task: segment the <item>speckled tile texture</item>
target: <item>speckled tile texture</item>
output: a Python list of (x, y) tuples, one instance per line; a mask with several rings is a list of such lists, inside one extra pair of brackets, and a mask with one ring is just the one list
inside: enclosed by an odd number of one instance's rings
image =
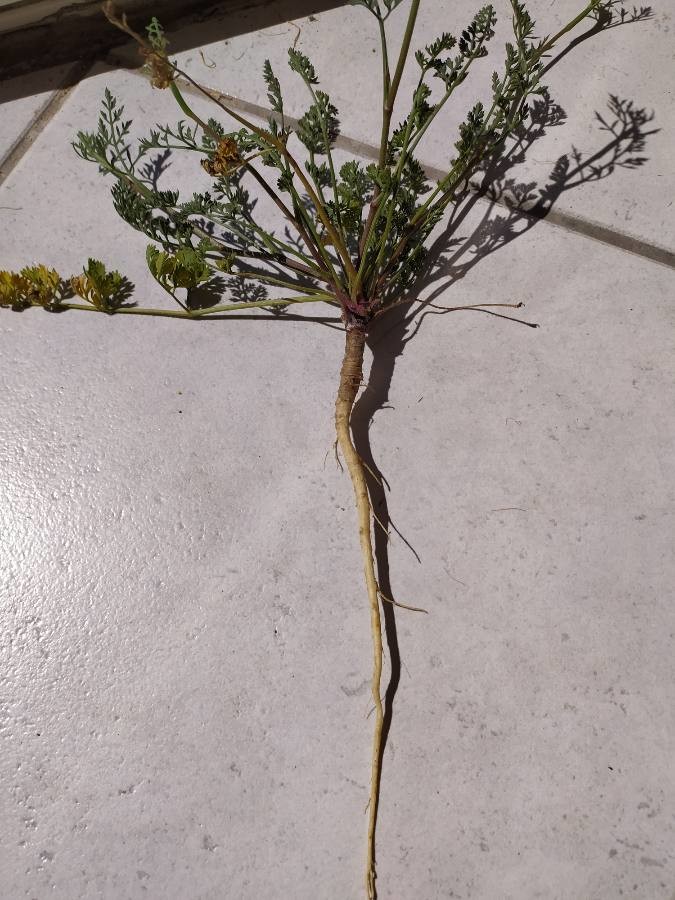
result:
[[(199, 323), (90, 314), (0, 311), (0, 679), (0, 897), (4, 900), (344, 900), (361, 897), (371, 732), (369, 623), (349, 481), (334, 462), (332, 411), (343, 336), (309, 311), (301, 321), (265, 317)], [(675, 509), (675, 317), (672, 270), (543, 223), (534, 226), (480, 202), (460, 228), (461, 245), (434, 245), (439, 262), (424, 290), (444, 306), (523, 300), (521, 315), (538, 329), (484, 313), (430, 310), (411, 325), (395, 317), (372, 336), (367, 360), (374, 366), (355, 413), (356, 437), (388, 479), (388, 510), (397, 529), (389, 544), (388, 582), (397, 601), (427, 608), (428, 616), (397, 609), (395, 620), (400, 673), (384, 764), (378, 847), (380, 900), (672, 900), (675, 896), (675, 626), (673, 533)], [(135, 282), (138, 303), (165, 303), (143, 266), (145, 239), (116, 218), (105, 181), (71, 153), (75, 130), (92, 126), (105, 84), (127, 100), (129, 115), (177, 119), (170, 102), (135, 74), (101, 71), (77, 87), (0, 189), (3, 268), (40, 260), (70, 273), (92, 254), (121, 269)], [(616, 170), (603, 188), (618, 206), (634, 188), (635, 172)], [(172, 159), (165, 185), (185, 179), (185, 167)]]
[(46, 71), (11, 79), (3, 80), (0, 68), (0, 121), (3, 125), (0, 129), (0, 179), (3, 174), (3, 162), (15, 144), (30, 127), (36, 118), (45, 108), (54, 94), (65, 81), (73, 66), (55, 66)]

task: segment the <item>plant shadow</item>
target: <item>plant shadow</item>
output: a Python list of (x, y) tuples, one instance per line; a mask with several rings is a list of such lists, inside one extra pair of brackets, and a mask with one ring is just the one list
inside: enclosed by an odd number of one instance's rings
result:
[[(558, 158), (544, 184), (518, 182), (511, 171), (525, 159), (533, 143), (566, 120), (565, 112), (545, 94), (509, 149), (487, 161), (477, 179), (465, 187), (453, 209), (446, 227), (430, 247), (424, 268), (403, 298), (373, 325), (366, 342), (373, 356), (368, 381), (353, 409), (352, 426), (355, 448), (368, 468), (367, 479), (372, 508), (380, 524), (374, 526), (374, 549), (380, 590), (391, 602), (383, 602), (383, 620), (390, 661), (390, 674), (384, 697), (385, 714), (382, 747), (383, 756), (391, 726), (394, 700), (400, 681), (401, 663), (396, 616), (396, 595), (391, 583), (388, 532), (397, 530), (392, 520), (387, 493), (388, 484), (373, 455), (370, 437), (371, 424), (378, 412), (388, 407), (396, 363), (409, 341), (415, 337), (427, 315), (443, 315), (465, 307), (438, 307), (434, 301), (469, 273), (479, 262), (524, 235), (550, 214), (562, 194), (614, 174), (621, 168), (639, 168), (648, 160), (644, 153), (647, 138), (659, 129), (648, 128), (654, 116), (629, 100), (609, 95), (609, 114), (596, 112), (596, 121), (608, 139), (594, 152), (584, 155), (574, 148)], [(458, 238), (458, 232), (474, 211), (480, 211), (480, 220), (466, 237)], [(511, 314), (473, 307), (473, 311), (536, 327)]]
[(118, 286), (108, 299), (108, 305), (111, 311), (125, 307), (132, 307), (137, 304), (131, 300), (135, 290), (135, 284), (123, 275)]

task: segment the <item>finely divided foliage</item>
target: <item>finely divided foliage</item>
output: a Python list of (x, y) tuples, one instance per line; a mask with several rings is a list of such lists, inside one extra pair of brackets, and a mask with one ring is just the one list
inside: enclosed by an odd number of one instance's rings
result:
[[(251, 121), (221, 95), (200, 85), (169, 58), (166, 36), (155, 18), (141, 35), (108, 2), (103, 6), (109, 20), (137, 41), (154, 87), (171, 91), (183, 117), (175, 124), (154, 124), (140, 141), (130, 141), (131, 125), (117, 99), (106, 89), (95, 131), (80, 131), (73, 146), (78, 155), (113, 177), (112, 200), (123, 220), (151, 239), (145, 256), (152, 276), (181, 309), (140, 308), (126, 302), (124, 280), (95, 260), (68, 283), (46, 267), (27, 268), (18, 273), (0, 272), (0, 305), (22, 308), (33, 305), (53, 310), (75, 308), (118, 314), (164, 315), (194, 319), (260, 306), (276, 312), (299, 303), (326, 303), (340, 313), (346, 337), (335, 411), (336, 436), (353, 484), (370, 612), (373, 644), (372, 698), (375, 709), (366, 865), (366, 894), (375, 898), (375, 839), (382, 753), (383, 707), (381, 698), (382, 646), (380, 603), (384, 599), (377, 581), (371, 539), (373, 520), (363, 463), (353, 446), (349, 417), (360, 385), (365, 337), (372, 323), (407, 299), (422, 266), (430, 234), (465, 191), (473, 175), (517, 143), (530, 112), (548, 101), (542, 78), (556, 44), (586, 19), (591, 19), (591, 35), (620, 23), (650, 17), (649, 7), (626, 12), (616, 0), (591, 0), (552, 37), (536, 37), (535, 24), (524, 3), (509, 0), (513, 37), (505, 46), (503, 64), (492, 73), (490, 104), (474, 103), (447, 148), (447, 172), (431, 185), (418, 156), (423, 138), (477, 60), (487, 56), (497, 20), (494, 6), (485, 4), (458, 34), (445, 31), (423, 47), (410, 51), (420, 0), (409, 0), (403, 38), (392, 56), (386, 23), (404, 0), (352, 0), (373, 15), (379, 33), (382, 65), (381, 133), (377, 163), (350, 160), (337, 167), (333, 154), (341, 133), (337, 109), (320, 85), (320, 76), (309, 58), (295, 47), (288, 50), (288, 66), (303, 84), (308, 105), (297, 120), (287, 115), (280, 80), (268, 59), (262, 72), (271, 112), (265, 125)], [(210, 178), (209, 188), (187, 195), (157, 186), (163, 158), (178, 151), (192, 154), (201, 179)], [(234, 285), (228, 301), (205, 307), (193, 302), (195, 291), (209, 283)], [(407, 61), (415, 73), (415, 84), (398, 125), (392, 119)], [(277, 210), (281, 227), (272, 229), (258, 218), (252, 190), (264, 195)], [(205, 119), (188, 103), (187, 92), (213, 102), (213, 115)], [(75, 291), (86, 303), (67, 302)]]
[[(339, 307), (347, 327), (365, 327), (395, 303), (423, 265), (426, 239), (484, 159), (499, 151), (528, 117), (532, 97), (547, 91), (540, 81), (545, 59), (559, 39), (587, 16), (614, 15), (614, 3), (594, 0), (552, 38), (536, 39), (534, 22), (524, 3), (510, 2), (514, 41), (506, 44), (503, 68), (492, 75), (492, 103), (487, 109), (479, 101), (469, 111), (449, 152), (448, 174), (430, 186), (416, 153), (425, 134), (458, 86), (466, 80), (474, 61), (487, 55), (497, 18), (492, 4), (481, 8), (458, 36), (446, 31), (414, 54), (419, 73), (406, 118), (391, 128), (391, 116), (420, 0), (412, 0), (406, 35), (394, 71), (390, 70), (385, 24), (402, 0), (354, 0), (374, 15), (381, 33), (383, 57), (383, 136), (378, 163), (365, 165), (353, 160), (337, 168), (332, 153), (340, 132), (338, 111), (320, 85), (319, 74), (309, 58), (294, 46), (287, 51), (289, 68), (304, 82), (309, 103), (297, 122), (286, 117), (280, 81), (268, 59), (262, 69), (271, 111), (266, 127), (253, 124), (210, 93), (220, 115), (203, 120), (190, 106), (178, 84), (182, 80), (209, 96), (168, 59), (166, 36), (155, 18), (142, 38), (109, 8), (109, 17), (135, 37), (148, 64), (153, 83), (171, 89), (186, 118), (173, 125), (157, 125), (132, 148), (122, 105), (106, 90), (97, 130), (77, 134), (76, 152), (116, 179), (112, 199), (120, 216), (158, 245), (164, 260), (160, 283), (178, 301), (177, 289), (194, 287), (225, 269), (234, 277), (251, 279), (251, 259), (256, 261), (255, 278), (278, 289), (280, 303), (325, 302)], [(159, 190), (148, 161), (156, 150), (194, 152), (213, 181), (211, 189), (183, 200), (176, 191)], [(257, 220), (247, 191), (254, 184), (272, 199), (284, 220), (284, 232), (272, 231)], [(148, 252), (148, 261), (154, 277), (157, 256)], [(304, 148), (305, 158), (300, 164), (295, 140)], [(225, 115), (241, 127), (228, 131)], [(265, 172), (270, 167), (278, 172), (272, 180)], [(189, 298), (180, 304), (189, 310)]]

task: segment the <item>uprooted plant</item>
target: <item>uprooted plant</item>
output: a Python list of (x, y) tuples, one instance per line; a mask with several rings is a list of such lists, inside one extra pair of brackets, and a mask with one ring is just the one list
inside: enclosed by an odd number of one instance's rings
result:
[[(335, 402), (336, 439), (353, 485), (370, 615), (373, 647), (372, 696), (375, 712), (367, 839), (366, 890), (368, 898), (376, 897), (375, 838), (382, 758), (383, 708), (381, 693), (383, 650), (380, 601), (394, 602), (380, 591), (372, 547), (372, 530), (378, 523), (369, 498), (365, 465), (353, 443), (349, 419), (360, 387), (366, 337), (374, 323), (409, 299), (431, 233), (466, 190), (473, 175), (517, 137), (539, 95), (547, 95), (541, 79), (553, 48), (574, 28), (590, 17), (593, 33), (613, 24), (650, 15), (646, 8), (627, 13), (613, 0), (592, 0), (551, 37), (535, 38), (535, 24), (523, 3), (509, 0), (514, 39), (506, 45), (503, 67), (492, 75), (490, 104), (475, 103), (461, 125), (446, 175), (431, 186), (416, 155), (428, 130), (493, 38), (496, 16), (492, 5), (482, 7), (458, 38), (446, 31), (408, 59), (420, 1), (410, 0), (407, 22), (398, 52), (390, 55), (386, 22), (403, 0), (352, 0), (372, 14), (380, 35), (382, 67), (381, 133), (377, 163), (350, 160), (337, 167), (334, 150), (339, 131), (338, 114), (308, 57), (294, 47), (288, 50), (288, 63), (306, 87), (310, 105), (298, 121), (287, 116), (279, 80), (268, 60), (262, 70), (272, 114), (264, 125), (250, 120), (223, 95), (203, 87), (169, 58), (165, 34), (155, 18), (142, 36), (108, 3), (103, 7), (109, 20), (138, 42), (154, 87), (171, 91), (184, 117), (175, 125), (156, 125), (135, 145), (121, 105), (107, 89), (96, 131), (79, 133), (74, 146), (78, 154), (115, 178), (112, 201), (121, 217), (152, 240), (146, 252), (150, 273), (181, 308), (142, 308), (119, 301), (119, 277), (94, 260), (70, 285), (87, 303), (69, 303), (58, 276), (52, 270), (27, 269), (0, 282), (0, 305), (40, 305), (50, 309), (93, 309), (113, 314), (158, 315), (197, 320), (251, 308), (282, 311), (294, 304), (325, 303), (340, 312), (346, 343)], [(159, 190), (151, 153), (190, 152), (212, 180), (211, 189), (182, 200), (176, 190)], [(196, 288), (225, 276), (230, 283), (257, 284), (257, 292), (235, 291), (235, 301), (200, 308), (190, 299)], [(283, 232), (269, 230), (255, 218), (248, 188), (262, 190), (282, 218)], [(417, 79), (406, 116), (394, 127), (391, 121), (405, 65), (416, 66)], [(188, 92), (213, 102), (215, 117), (203, 118), (187, 101)], [(520, 304), (487, 303), (477, 308), (516, 306)], [(271, 286), (279, 296), (266, 295)]]

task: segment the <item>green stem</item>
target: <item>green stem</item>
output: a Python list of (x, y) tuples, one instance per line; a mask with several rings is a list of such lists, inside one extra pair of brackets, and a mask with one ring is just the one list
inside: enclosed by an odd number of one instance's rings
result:
[[(418, 209), (411, 220), (411, 224), (415, 225), (433, 211), (447, 206), (448, 195), (452, 196), (458, 184), (465, 179), (470, 171), (480, 162), (480, 158), (474, 158), (468, 161), (461, 172), (455, 176), (450, 184), (448, 182), (453, 173), (453, 168), (448, 174), (437, 186), (426, 200)], [(551, 49), (556, 41), (570, 30), (576, 24), (588, 15), (588, 11), (598, 3), (594, 2), (553, 38), (546, 45), (546, 49)], [(511, 133), (513, 129), (505, 128), (500, 135), (491, 142), (489, 147), (484, 147), (481, 152), (482, 157), (496, 149)], [(489, 133), (491, 123), (497, 108), (497, 103), (495, 98), (485, 118), (481, 132), (482, 136)], [(526, 100), (527, 94), (522, 93), (514, 99), (509, 117), (512, 122)], [(505, 91), (514, 76), (505, 75), (503, 80), (500, 84), (500, 94)], [(538, 60), (546, 50), (542, 49), (537, 55)], [(440, 199), (436, 199), (440, 193)]]
[[(386, 31), (383, 18), (379, 15), (377, 17), (379, 29), (382, 59), (382, 130), (380, 144), (380, 157), (383, 140), (388, 141), (389, 126), (386, 122), (386, 114), (387, 101), (391, 85), (391, 75), (389, 65)], [(371, 230), (373, 219), (380, 201), (381, 193), (377, 184), (374, 189), (366, 220), (359, 241), (359, 269), (363, 257), (365, 245)]]
[[(272, 200), (284, 216), (296, 229), (311, 250), (311, 243), (305, 229), (283, 202), (277, 194), (249, 162), (245, 168), (255, 179)], [(199, 125), (213, 140), (220, 141), (220, 136), (194, 112), (183, 96), (175, 81), (171, 81), (170, 88), (172, 93), (183, 112)], [(192, 84), (197, 84), (190, 79)]]
[[(311, 252), (317, 248), (312, 246), (312, 241), (301, 221), (289, 210), (278, 195), (273, 190), (259, 173), (248, 163), (246, 168), (277, 206), (283, 214), (294, 226), (296, 230)], [(329, 279), (329, 273), (318, 267), (316, 271), (320, 278)], [(306, 257), (305, 260), (309, 262)], [(277, 242), (276, 238), (273, 239)]]
[(592, 0), (581, 12), (557, 33), (542, 44), (537, 53), (537, 60), (546, 53), (552, 49), (559, 39), (570, 31), (585, 18), (596, 8), (600, 6), (601, 0)]
[[(132, 173), (118, 169), (115, 165), (104, 156), (96, 153), (92, 153), (93, 158), (105, 169), (119, 180), (125, 183), (152, 204), (153, 208), (159, 209), (166, 214), (169, 219), (175, 222), (175, 213), (169, 207), (158, 204), (157, 197), (149, 188)], [(222, 249), (226, 253), (237, 252), (235, 248), (231, 248), (194, 223), (191, 223), (195, 233), (201, 237), (208, 240), (215, 246)], [(238, 231), (236, 227), (228, 226), (246, 240), (245, 235)], [(292, 248), (283, 245), (285, 249), (292, 252)], [(255, 228), (255, 223), (249, 223)], [(204, 216), (212, 220), (212, 217)], [(258, 232), (263, 230), (257, 228)]]
[[(408, 144), (413, 126), (412, 114), (408, 120), (404, 136), (403, 145), (395, 172), (393, 178), (393, 187), (390, 194), (388, 206), (387, 218), (384, 230), (380, 240), (380, 248), (371, 272), (370, 274), (376, 277), (386, 251), (392, 225), (398, 191), (400, 184), (400, 180), (407, 156)], [(367, 245), (363, 261), (365, 262), (367, 254)], [(422, 81), (421, 77), (418, 88)], [(377, 223), (374, 220), (373, 226)]]
[[(316, 188), (319, 197), (323, 205), (325, 205), (325, 198), (322, 187), (318, 179), (312, 174), (312, 180)], [(316, 166), (315, 152), (312, 150), (308, 150), (310, 164), (314, 170)]]
[(195, 113), (185, 100), (175, 81), (171, 81), (170, 86), (170, 90), (179, 106), (184, 113), (201, 127), (203, 131), (211, 137), (216, 143), (220, 141), (220, 135), (215, 131)]
[[(396, 67), (392, 80), (389, 74), (388, 56), (386, 66), (384, 60), (386, 53), (386, 35), (382, 21), (379, 16), (381, 39), (383, 43), (383, 106), (382, 123), (378, 164), (378, 169), (383, 169), (386, 163), (392, 114), (394, 105), (408, 53), (418, 13), (420, 0), (413, 0), (409, 13)], [(381, 206), (380, 189), (376, 184), (373, 194), (359, 248), (362, 263), (365, 253), (365, 248), (368, 243), (374, 224), (375, 219)], [(352, 291), (354, 298), (358, 293), (362, 279), (357, 275), (356, 281)]]
[[(468, 59), (460, 71), (455, 82), (436, 105), (426, 121), (416, 134), (409, 148), (408, 152), (412, 154), (419, 143), (423, 136), (454, 91), (466, 78), (469, 68), (478, 55), (474, 52)], [(477, 49), (480, 50), (483, 46), (486, 40), (482, 39)]]
[(233, 271), (230, 274), (236, 277), (240, 277), (246, 279), (255, 280), (280, 287), (289, 288), (299, 291), (304, 294), (314, 293), (316, 288), (305, 287), (296, 283), (287, 281), (269, 276), (262, 273), (238, 269)]
[[(280, 252), (297, 256), (309, 263), (310, 259), (279, 239), (270, 235), (250, 219), (249, 225), (259, 234), (259, 246), (261, 240), (267, 249), (267, 256), (263, 253), (257, 254), (243, 253), (236, 247), (232, 247), (223, 243), (195, 223), (191, 223), (195, 233), (201, 237), (210, 241), (213, 245), (227, 254), (231, 253), (237, 256), (266, 259)], [(169, 207), (158, 205), (156, 195), (132, 173), (118, 169), (104, 157), (94, 154), (97, 161), (117, 178), (124, 181), (174, 221), (176, 215)], [(304, 267), (286, 260), (281, 264), (294, 271), (298, 271), (312, 276), (322, 281), (329, 282), (334, 278), (334, 272), (325, 271), (320, 265)], [(245, 240), (250, 238), (232, 223), (228, 221), (225, 225)], [(204, 217), (219, 224), (223, 224), (205, 213)], [(307, 238), (302, 238), (307, 240), (308, 246), (312, 249), (311, 241)], [(303, 236), (307, 233), (302, 229), (299, 233)], [(321, 262), (320, 255), (316, 261)]]
[(387, 150), (392, 113), (409, 50), (419, 8), (420, 0), (412, 0), (405, 31), (400, 49), (397, 65), (384, 103), (382, 128), (378, 166), (383, 169), (386, 161)]
[(356, 277), (356, 272), (347, 248), (330, 221), (325, 209), (299, 164), (288, 150), (284, 142), (268, 131), (257, 126), (223, 103), (221, 99), (222, 94), (216, 96), (193, 79), (181, 69), (172, 64), (174, 70), (236, 121), (248, 128), (262, 140), (280, 153), (286, 158), (301, 182), (316, 209), (317, 214), (330, 237), (342, 262), (348, 277), (350, 281)]
[(391, 78), (388, 55), (388, 49), (385, 26), (382, 17), (378, 16), (378, 21), (382, 61), (382, 68), (383, 78), (382, 82), (383, 90), (383, 112), (386, 105), (388, 95), (391, 85)]
[[(329, 168), (334, 199), (337, 224), (341, 234), (344, 232), (341, 219), (339, 207), (339, 199), (336, 175), (332, 156), (330, 140), (325, 119), (322, 115), (320, 121), (323, 141)], [(316, 93), (310, 83), (306, 82), (311, 94), (314, 103), (318, 106)], [(324, 198), (322, 193), (321, 197), (322, 203)]]
[[(380, 195), (380, 199), (374, 214), (370, 220), (370, 228), (362, 247), (357, 279), (357, 291), (363, 281), (366, 270), (368, 251), (374, 239), (376, 225), (386, 206), (387, 209), (387, 219), (384, 232), (380, 240), (380, 249), (372, 271), (376, 273), (384, 254), (392, 223), (396, 198), (400, 184), (400, 177), (407, 158), (409, 154), (408, 145), (413, 127), (412, 113), (407, 120), (403, 143), (395, 171), (392, 176), (391, 187), (386, 195)], [(414, 97), (421, 87), (424, 73), (419, 78)]]
[[(288, 261), (282, 263), (289, 268), (305, 272), (311, 272), (313, 276), (322, 280), (329, 280), (321, 264), (321, 257), (315, 256), (315, 266), (312, 259), (296, 249), (291, 245), (268, 233), (251, 218), (246, 216), (247, 225), (259, 236), (255, 239), (257, 246), (263, 246), (267, 248), (257, 254), (258, 258), (267, 259), (280, 253), (296, 257), (302, 261), (306, 266)], [(246, 241), (251, 241), (251, 235), (246, 233), (234, 220), (221, 218), (204, 212), (202, 217), (233, 232)], [(235, 247), (226, 247), (224, 248), (238, 256), (255, 258), (256, 254), (241, 252)], [(216, 239), (211, 236), (211, 240), (217, 243)], [(311, 253), (312, 245), (308, 244)]]
[[(167, 310), (155, 308), (131, 307), (122, 307), (112, 310), (105, 310), (99, 309), (89, 304), (67, 303), (59, 303), (55, 311), (70, 309), (97, 312), (104, 312), (110, 315), (124, 314), (131, 315), (141, 315), (190, 319), (206, 318), (211, 314), (278, 305), (290, 305), (302, 303), (325, 302), (331, 305), (337, 305), (334, 296), (329, 294), (310, 297), (292, 297), (219, 305), (204, 310), (188, 311)], [(37, 307), (42, 304), (32, 304)]]
[[(431, 212), (445, 209), (451, 200), (458, 185), (469, 176), (470, 171), (480, 160), (472, 157), (450, 183), (448, 181), (453, 174), (453, 168), (419, 208), (411, 219), (408, 234), (403, 236), (394, 250), (387, 267), (390, 268), (416, 229)], [(570, 31), (585, 18), (595, 8), (599, 5), (600, 0), (592, 0), (584, 9), (553, 36), (542, 43), (533, 60), (533, 64), (554, 47), (558, 40)], [(491, 145), (490, 150), (483, 148), (481, 152), (482, 157), (487, 152), (491, 152), (511, 133), (506, 130)], [(484, 121), (483, 133), (487, 133), (488, 128), (497, 106), (495, 99)], [(521, 107), (526, 97), (519, 97), (513, 106), (516, 111)], [(509, 81), (507, 73), (500, 88), (503, 93)], [(412, 149), (417, 145), (417, 138)]]
[(301, 199), (294, 188), (294, 201), (298, 214), (302, 219), (318, 249), (319, 254), (330, 275), (329, 281), (337, 287), (342, 287), (342, 281), (336, 271), (330, 256), (316, 229), (315, 224), (303, 204)]

